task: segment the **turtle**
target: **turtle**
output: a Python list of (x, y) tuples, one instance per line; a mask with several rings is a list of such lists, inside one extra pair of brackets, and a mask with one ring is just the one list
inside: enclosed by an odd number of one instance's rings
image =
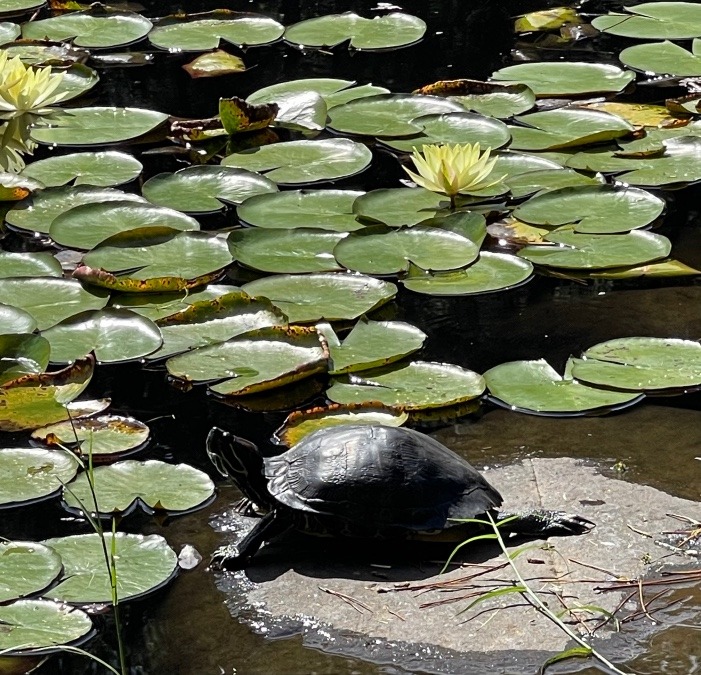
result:
[(585, 518), (558, 511), (535, 510), (517, 514), (501, 513), (502, 496), (472, 465), (437, 440), (414, 429), (376, 424), (345, 424), (316, 430), (280, 455), (263, 458), (253, 443), (214, 426), (207, 437), (207, 453), (217, 469), (236, 484), (247, 500), (266, 514), (237, 545), (224, 546), (214, 552), (211, 563), (215, 568), (244, 569), (262, 544), (290, 529), (311, 533), (363, 538), (406, 539), (446, 539), (445, 534), (454, 534), (453, 541), (465, 540), (465, 528), (479, 528), (479, 524), (460, 522), (466, 519), (486, 519), (488, 513), (504, 533), (539, 536), (584, 534), (595, 525)]

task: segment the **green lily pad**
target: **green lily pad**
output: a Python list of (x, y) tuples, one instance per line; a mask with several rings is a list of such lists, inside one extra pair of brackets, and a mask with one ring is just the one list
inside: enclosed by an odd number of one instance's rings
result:
[(0, 385), (27, 374), (44, 372), (49, 364), (50, 346), (48, 342), (44, 337), (30, 333), (12, 333), (8, 334), (0, 334)]
[(523, 284), (531, 279), (533, 272), (533, 265), (513, 255), (493, 252), (482, 252), (476, 262), (466, 268), (442, 272), (429, 272), (417, 267), (410, 267), (408, 275), (400, 281), (409, 290), (423, 294), (441, 296), (481, 294), (509, 289)]
[(228, 245), (234, 259), (241, 264), (259, 271), (278, 273), (334, 272), (342, 269), (334, 257), (334, 248), (347, 234), (314, 229), (299, 228), (286, 230), (269, 230), (261, 228), (240, 228), (232, 231), (228, 237)]
[(697, 4), (689, 2), (648, 2), (632, 7), (624, 7), (627, 13), (611, 12), (607, 15), (595, 17), (592, 21), (592, 25), (599, 31), (619, 36), (640, 39), (676, 40), (693, 38), (701, 36), (701, 7)]
[(589, 269), (619, 267), (639, 264), (667, 257), (671, 250), (671, 243), (666, 237), (648, 232), (634, 230), (625, 234), (579, 234), (565, 228), (551, 233), (545, 239), (554, 246), (528, 246), (519, 251), (518, 255), (536, 264), (548, 267), (557, 267), (573, 269)]
[(304, 140), (292, 141), (262, 146), (229, 155), (222, 160), (222, 166), (239, 168), (264, 173), (267, 178), (279, 184), (286, 185), (308, 184), (333, 180), (357, 174), (366, 169), (372, 160), (372, 152), (363, 144), (347, 139), (323, 139), (314, 141)]
[(244, 291), (253, 296), (263, 296), (268, 298), (287, 315), (290, 323), (303, 323), (314, 322), (324, 319), (329, 321), (354, 319), (377, 308), (393, 299), (398, 289), (394, 284), (363, 275), (338, 273), (326, 274), (292, 275), (275, 275), (249, 282), (242, 287)]
[(661, 215), (665, 207), (665, 201), (644, 190), (630, 187), (605, 186), (567, 187), (534, 196), (513, 211), (513, 215), (520, 220), (537, 225), (550, 227), (571, 224), (576, 232), (596, 234), (620, 233), (647, 226)]
[(347, 268), (364, 274), (377, 275), (395, 274), (407, 271), (411, 263), (424, 269), (437, 270), (451, 270), (466, 266), (474, 261), (479, 254), (479, 245), (459, 234), (427, 225), (417, 225), (413, 227), (398, 229), (381, 225), (371, 226), (350, 234), (339, 242), (333, 250), (333, 254), (340, 264)]
[(575, 359), (572, 372), (576, 378), (595, 385), (639, 392), (694, 387), (701, 387), (701, 344), (696, 341), (671, 338), (629, 337), (610, 340), (596, 345), (586, 350), (582, 359)]
[(591, 278), (618, 279), (627, 279), (643, 277), (660, 277), (664, 278), (701, 275), (701, 270), (693, 268), (679, 261), (672, 259), (650, 263), (645, 265), (631, 266), (606, 270), (599, 270), (590, 272), (586, 275)]
[(341, 341), (336, 334), (330, 324), (321, 324), (316, 327), (327, 340), (331, 361), (330, 374), (340, 374), (384, 366), (405, 357), (421, 348), (427, 336), (424, 332), (412, 325), (401, 321), (372, 321), (362, 316), (347, 336)]
[(349, 41), (352, 48), (360, 50), (378, 50), (402, 47), (419, 41), (426, 32), (426, 23), (415, 16), (393, 11), (385, 16), (377, 16), (370, 19), (364, 18), (353, 12), (344, 13), (319, 16), (299, 22), (288, 27), (284, 35), (285, 40), (304, 49), (330, 47)]
[(319, 429), (351, 424), (357, 425), (361, 424), (395, 426), (402, 426), (408, 419), (409, 415), (400, 409), (378, 404), (352, 404), (348, 405), (332, 404), (325, 407), (320, 407), (307, 410), (297, 410), (289, 414), (282, 426), (275, 431), (274, 438), (278, 443), (287, 447), (292, 447), (301, 441), (307, 435)]
[(142, 187), (142, 195), (155, 204), (172, 208), (189, 213), (206, 213), (221, 210), (228, 204), (237, 204), (254, 195), (278, 191), (274, 182), (256, 173), (242, 169), (204, 165), (191, 166), (173, 173), (161, 173), (149, 179)]
[(571, 364), (567, 367), (565, 376), (561, 377), (544, 359), (532, 361), (518, 361), (501, 364), (487, 371), (483, 376), (494, 401), (511, 409), (532, 414), (553, 415), (583, 415), (595, 411), (599, 414), (607, 409), (614, 410), (641, 400), (637, 394), (615, 392), (587, 386), (573, 379), (570, 373)]
[(410, 226), (438, 216), (446, 216), (450, 214), (448, 197), (421, 188), (390, 188), (373, 190), (358, 198), (353, 205), (353, 211), (361, 222), (381, 223), (393, 227)]
[(130, 311), (111, 308), (106, 308), (101, 310), (84, 312), (74, 315), (46, 330), (42, 334), (51, 344), (51, 362), (68, 363), (93, 352), (99, 363), (114, 363), (138, 359), (153, 352), (161, 346), (162, 340), (158, 327), (148, 319)]
[(344, 104), (335, 106), (329, 110), (328, 127), (338, 132), (349, 134), (396, 137), (417, 135), (423, 131), (423, 125), (415, 119), (428, 115), (446, 113), (465, 112), (461, 105), (439, 97), (388, 93), (356, 99)]
[(0, 508), (12, 507), (45, 499), (57, 494), (63, 485), (73, 479), (77, 472), (78, 462), (72, 454), (61, 450), (47, 450), (36, 448), (5, 448), (0, 450)]
[(0, 334), (21, 333), (32, 333), (37, 327), (36, 321), (31, 314), (21, 309), (12, 306), (8, 304), (0, 304)]
[(211, 391), (224, 395), (239, 395), (255, 393), (281, 386), (327, 370), (328, 351), (315, 328), (291, 327), (268, 327), (235, 337), (223, 343), (197, 349), (168, 359), (166, 366), (170, 375), (182, 380), (198, 382), (224, 380), (209, 387)]
[(164, 511), (170, 515), (192, 511), (205, 505), (214, 496), (214, 484), (207, 474), (187, 464), (170, 464), (156, 460), (139, 461), (126, 460), (94, 468), (92, 476), (94, 494), (86, 472), (81, 474), (63, 489), (63, 501), (68, 508), (82, 512), (87, 511), (94, 515), (100, 514), (108, 515), (129, 513), (139, 506), (151, 514)]
[(505, 81), (524, 83), (539, 97), (559, 97), (611, 92), (618, 93), (635, 80), (635, 73), (621, 69), (612, 65), (580, 62), (554, 61), (552, 62), (541, 62), (523, 63), (503, 68), (492, 74), (492, 79), (500, 82)]
[(146, 36), (152, 28), (152, 23), (146, 18), (136, 13), (110, 9), (102, 5), (96, 5), (85, 11), (71, 12), (49, 18), (24, 23), (22, 27), (23, 39), (36, 40), (48, 39), (57, 42), (72, 40), (74, 46), (90, 48), (108, 48), (127, 45), (137, 41)]
[(513, 198), (520, 198), (537, 193), (556, 190), (569, 187), (591, 187), (600, 186), (605, 183), (605, 179), (599, 174), (595, 176), (588, 176), (571, 169), (561, 168), (535, 171), (519, 174), (507, 180)]
[(75, 63), (66, 68), (55, 68), (55, 72), (63, 72), (63, 78), (55, 91), (56, 94), (61, 93), (64, 95), (60, 102), (64, 103), (80, 96), (93, 88), (99, 81), (99, 76), (95, 70), (81, 63)]
[(539, 155), (516, 152), (508, 150), (502, 150), (495, 153), (496, 162), (493, 171), (495, 175), (504, 175), (506, 183), (510, 184), (516, 176), (538, 171), (553, 171), (564, 168), (562, 164), (550, 158)]
[(93, 625), (89, 615), (79, 609), (60, 603), (44, 600), (19, 600), (8, 605), (0, 606), (0, 624), (4, 626), (0, 636), (0, 647), (4, 659), (7, 655), (28, 653), (32, 650), (41, 650), (41, 654), (53, 651), (60, 651), (64, 646), (87, 639), (93, 631)]
[(5, 603), (36, 594), (45, 589), (58, 577), (62, 570), (62, 564), (59, 554), (44, 545), (33, 542), (17, 541), (0, 541), (0, 602)]
[[(691, 52), (669, 41), (641, 44), (626, 48), (619, 55), (619, 59), (626, 65), (637, 70), (658, 75), (671, 75), (679, 77), (696, 77), (701, 76), (701, 40), (693, 39)], [(701, 34), (701, 28), (697, 31)]]
[(107, 304), (107, 294), (85, 290), (75, 279), (47, 278), (14, 278), (0, 279), (0, 302), (12, 305), (26, 311), (34, 317), (40, 330), (44, 330), (79, 312), (94, 309), (100, 309)]
[(28, 197), (31, 192), (35, 192), (44, 188), (44, 184), (40, 182), (24, 176), (16, 174), (10, 171), (0, 171), (0, 202), (15, 202)]
[(142, 164), (131, 155), (121, 152), (111, 151), (86, 152), (55, 156), (33, 162), (23, 170), (22, 175), (38, 180), (47, 187), (56, 187), (71, 183), (75, 185), (90, 185), (104, 187), (119, 185), (132, 181), (139, 176), (142, 170)]
[(21, 34), (21, 30), (19, 25), (11, 22), (0, 22), (0, 46), (13, 41)]
[(77, 206), (85, 204), (127, 200), (142, 203), (146, 201), (143, 197), (114, 189), (88, 186), (67, 186), (43, 190), (19, 202), (8, 211), (5, 217), (6, 222), (13, 227), (42, 234), (48, 234), (53, 220), (61, 214)]
[(13, 14), (22, 12), (39, 7), (45, 4), (45, 0), (3, 0), (2, 5), (0, 8), (0, 14)]
[(62, 277), (63, 271), (60, 263), (54, 256), (47, 252), (33, 252), (15, 253), (0, 251), (0, 278), (15, 277)]
[(287, 326), (287, 317), (265, 298), (255, 299), (240, 291), (234, 291), (212, 299), (195, 301), (190, 297), (192, 304), (181, 311), (160, 319), (156, 322), (162, 332), (163, 346), (148, 357), (149, 360), (163, 358), (195, 348), (203, 347), (226, 341), (238, 335), (270, 326)]
[(52, 115), (48, 124), (34, 127), (31, 131), (31, 139), (43, 144), (63, 146), (84, 146), (114, 144), (133, 139), (152, 131), (168, 118), (166, 114), (155, 111), (135, 108), (95, 107), (85, 107), (60, 111)]
[(357, 221), (353, 208), (354, 200), (366, 193), (352, 190), (291, 190), (253, 196), (247, 199), (238, 206), (237, 213), (240, 220), (249, 225), (269, 229), (313, 228), (341, 232), (345, 232), (360, 229), (364, 226)]
[(384, 145), (402, 152), (411, 152), (415, 149), (421, 150), (422, 145), (439, 144), (447, 144), (478, 143), (484, 148), (488, 147), (494, 149), (504, 146), (511, 140), (511, 134), (507, 126), (501, 121), (478, 114), (466, 112), (457, 113), (453, 112), (426, 115), (413, 119), (412, 123), (423, 128), (419, 135), (406, 138), (387, 140), (381, 141)]
[(257, 46), (271, 43), (280, 39), (284, 32), (284, 27), (273, 19), (259, 14), (236, 12), (225, 10), (217, 10), (213, 12), (183, 16), (173, 16), (162, 19), (149, 35), (149, 40), (154, 46), (174, 52), (189, 51), (204, 51), (219, 48), (221, 40), (240, 46)]
[(100, 535), (95, 533), (48, 539), (42, 542), (58, 552), (64, 564), (64, 577), (58, 585), (47, 592), (47, 596), (69, 603), (81, 605), (112, 602), (112, 591), (110, 581), (110, 573), (105, 563), (103, 545), (110, 551), (115, 547), (117, 593), (120, 603), (148, 594), (160, 588), (173, 579), (177, 571), (177, 554), (168, 545), (163, 537), (153, 534), (148, 536), (118, 532), (114, 537), (111, 533), (106, 533), (102, 542)]
[(150, 435), (148, 426), (133, 418), (116, 415), (101, 415), (103, 416), (74, 419), (42, 427), (33, 431), (30, 437), (36, 442), (49, 446), (61, 445), (72, 448), (84, 457), (92, 456), (95, 463), (137, 451), (147, 443)]
[(451, 364), (416, 361), (405, 364), (397, 364), (367, 371), (363, 371), (362, 375), (354, 375), (350, 378), (336, 378), (327, 392), (327, 397), (334, 402), (345, 404), (368, 402), (378, 402), (407, 410), (419, 410), (453, 405), (477, 398), (485, 391), (485, 383), (483, 377), (475, 372)]
[(151, 227), (166, 228), (179, 231), (199, 230), (199, 223), (193, 218), (173, 209), (141, 202), (127, 201), (112, 201), (105, 203), (94, 203), (79, 205), (57, 216), (52, 222), (49, 232), (50, 237), (58, 244), (74, 249), (88, 250), (116, 235)]

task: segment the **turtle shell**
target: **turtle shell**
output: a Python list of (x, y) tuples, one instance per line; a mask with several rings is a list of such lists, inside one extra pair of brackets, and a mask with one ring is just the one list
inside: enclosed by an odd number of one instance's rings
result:
[(399, 528), (418, 531), (442, 529), (453, 525), (448, 519), (476, 517), (502, 504), (501, 495), (469, 463), (437, 441), (419, 432), (405, 428), (376, 425), (345, 425), (315, 431), (280, 456), (265, 458), (265, 474), (270, 494), (280, 503), (292, 509), (315, 514), (345, 522), (361, 524), (370, 520), (376, 528)]

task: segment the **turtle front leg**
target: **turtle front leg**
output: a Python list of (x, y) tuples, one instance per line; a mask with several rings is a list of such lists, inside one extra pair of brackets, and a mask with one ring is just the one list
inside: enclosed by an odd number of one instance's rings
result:
[(593, 522), (581, 516), (560, 511), (543, 510), (539, 509), (522, 513), (498, 513), (496, 521), (498, 525), (509, 518), (514, 518), (500, 526), (500, 532), (540, 537), (578, 535), (584, 534), (596, 527)]
[(228, 545), (221, 547), (214, 552), (210, 560), (211, 567), (218, 569), (236, 570), (245, 568), (263, 543), (283, 533), (291, 528), (292, 524), (289, 518), (282, 512), (274, 510), (263, 517), (237, 545)]

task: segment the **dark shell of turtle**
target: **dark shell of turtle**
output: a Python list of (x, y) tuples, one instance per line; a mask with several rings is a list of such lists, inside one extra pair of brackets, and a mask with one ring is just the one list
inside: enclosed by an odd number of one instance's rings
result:
[(318, 430), (281, 455), (265, 459), (265, 474), (270, 494), (279, 502), (293, 509), (359, 525), (365, 521), (371, 521), (372, 527), (380, 529), (437, 530), (455, 525), (449, 519), (474, 518), (501, 505), (502, 497), (469, 463), (437, 441), (421, 433), (409, 429), (376, 425), (348, 425)]

